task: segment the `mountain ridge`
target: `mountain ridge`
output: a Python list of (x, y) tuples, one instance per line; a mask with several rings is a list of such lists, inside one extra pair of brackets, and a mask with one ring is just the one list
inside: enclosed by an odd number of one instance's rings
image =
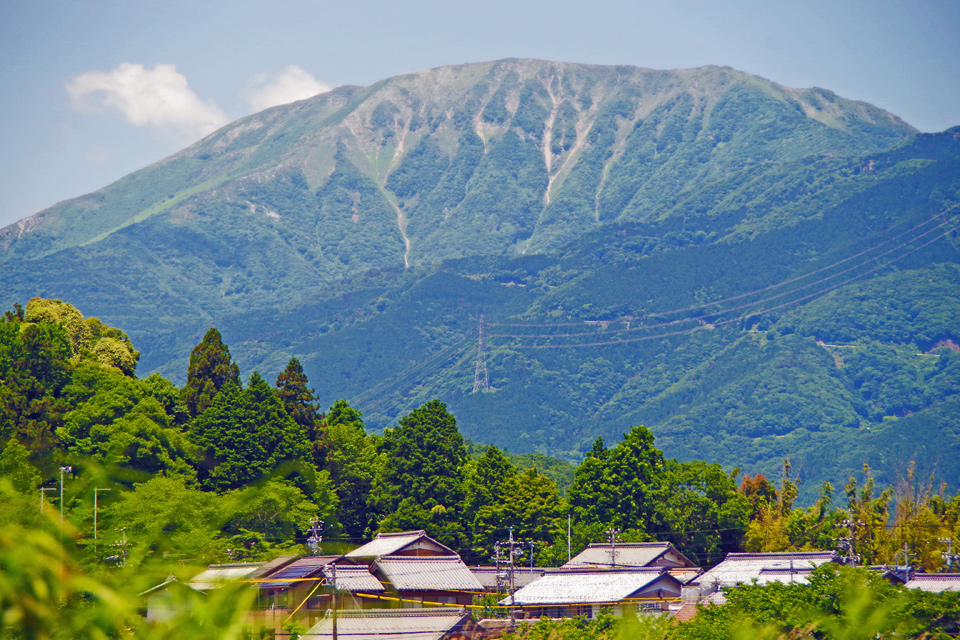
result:
[[(0, 297), (8, 306), (36, 295), (62, 299), (127, 331), (143, 356), (140, 367), (182, 381), (189, 351), (211, 325), (219, 328), (244, 370), (275, 374), (292, 355), (300, 359), (325, 406), (340, 398), (351, 398), (375, 432), (433, 396), (449, 402), (466, 436), (522, 452), (538, 451), (577, 460), (598, 435), (612, 440), (633, 422), (646, 421), (670, 455), (706, 458), (771, 474), (787, 453), (809, 477), (837, 481), (866, 461), (892, 474), (879, 449), (886, 442), (908, 457), (901, 424), (950, 440), (960, 427), (950, 416), (953, 356), (939, 350), (925, 365), (909, 354), (915, 331), (896, 316), (887, 334), (871, 334), (862, 322), (888, 322), (885, 286), (953, 344), (960, 342), (960, 302), (945, 288), (936, 314), (922, 313), (926, 278), (954, 279), (958, 253), (953, 208), (960, 200), (960, 129), (921, 135), (890, 113), (816, 89), (794, 90), (719, 66), (676, 72), (517, 60), (420, 71), (365, 87), (346, 87), (241, 119), (177, 154), (102, 190), (41, 214), (45, 225), (21, 235), (16, 225), (0, 231)], [(844, 300), (859, 313), (845, 315), (835, 334), (859, 337), (853, 360), (880, 374), (868, 380), (824, 352), (815, 329), (832, 321), (815, 300), (856, 290), (850, 277), (880, 283)], [(539, 348), (567, 338), (520, 339), (499, 325), (568, 323), (610, 345), (578, 349)], [(472, 393), (479, 315), (487, 321), (491, 390)], [(754, 294), (813, 274), (835, 279), (812, 289), (783, 290), (773, 304)], [(644, 325), (669, 312), (679, 331), (660, 334)], [(750, 306), (700, 307), (749, 295)], [(824, 459), (817, 447), (844, 450), (839, 460)], [(945, 463), (939, 472), (960, 480), (960, 468)]]

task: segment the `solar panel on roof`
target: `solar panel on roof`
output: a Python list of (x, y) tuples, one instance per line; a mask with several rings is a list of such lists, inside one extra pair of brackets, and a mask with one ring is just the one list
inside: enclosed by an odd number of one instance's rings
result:
[(259, 585), (261, 589), (272, 589), (289, 587), (295, 580), (308, 577), (315, 572), (319, 572), (325, 564), (314, 558), (304, 558), (293, 563), (271, 575), (265, 577), (271, 581)]

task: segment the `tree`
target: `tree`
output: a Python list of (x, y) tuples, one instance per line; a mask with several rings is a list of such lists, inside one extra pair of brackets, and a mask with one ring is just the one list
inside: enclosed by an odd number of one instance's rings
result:
[(182, 398), (192, 416), (198, 416), (211, 405), (214, 398), (224, 385), (228, 382), (240, 385), (239, 368), (231, 359), (229, 348), (222, 341), (221, 333), (214, 327), (206, 332), (201, 342), (192, 350), (188, 367), (187, 382), (181, 393)]
[(463, 475), (466, 453), (463, 439), (456, 427), (456, 421), (440, 400), (432, 400), (400, 419), (398, 427), (387, 430), (382, 441), (380, 463), (382, 471), (370, 500), (380, 513), (387, 514), (381, 520), (381, 529), (403, 528), (402, 523), (435, 521), (431, 530), (442, 542), (460, 548), (465, 547), (466, 537), (460, 522), (459, 514), (464, 498)]
[(361, 412), (350, 406), (346, 400), (338, 400), (327, 412), (320, 430), (324, 455), (317, 463), (320, 468), (328, 473), (340, 499), (339, 521), (349, 535), (362, 536), (370, 523), (369, 495), (372, 487), (374, 462), (377, 456), (375, 439), (367, 435), (363, 425)]
[(189, 432), (192, 439), (201, 449), (204, 457), (201, 470), (201, 479), (205, 487), (219, 491), (238, 488), (257, 480), (284, 462), (294, 463), (302, 474), (315, 476), (315, 470), (310, 459), (310, 447), (303, 429), (287, 414), (279, 400), (266, 382), (258, 373), (251, 374), (246, 391), (229, 379), (208, 408), (195, 419)]
[(558, 533), (558, 520), (563, 512), (563, 505), (554, 483), (535, 469), (529, 469), (513, 475), (505, 482), (504, 491), (499, 500), (480, 508), (474, 522), (474, 552), (488, 556), (492, 553), (495, 541), (506, 539), (509, 527), (513, 527), (515, 539), (534, 542), (537, 549), (542, 549), (551, 543)]
[(308, 380), (298, 359), (291, 358), (284, 371), (279, 374), (276, 381), (277, 394), (289, 416), (304, 429), (310, 442), (314, 443), (318, 437), (318, 427), (323, 417), (316, 403), (317, 398), (313, 390), (308, 387)]
[(638, 426), (631, 429), (613, 449), (604, 450), (602, 440), (598, 440), (577, 471), (568, 495), (577, 519), (585, 523), (601, 523), (615, 526), (623, 531), (633, 529), (643, 532), (656, 531), (663, 518), (658, 506), (664, 499), (663, 481), (665, 470), (665, 462), (662, 452), (654, 447), (654, 436), (646, 427)]

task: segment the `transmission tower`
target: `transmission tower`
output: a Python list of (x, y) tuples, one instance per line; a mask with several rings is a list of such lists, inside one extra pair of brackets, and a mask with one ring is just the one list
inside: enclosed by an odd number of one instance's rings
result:
[(479, 336), (477, 361), (473, 388), (473, 392), (476, 392), (482, 388), (485, 391), (489, 391), (489, 376), (485, 359), (484, 336), (484, 317), (481, 313), (479, 320), (478, 334)]

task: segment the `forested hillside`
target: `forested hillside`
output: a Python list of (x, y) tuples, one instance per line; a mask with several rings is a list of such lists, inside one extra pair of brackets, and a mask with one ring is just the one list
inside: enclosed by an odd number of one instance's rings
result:
[[(650, 428), (669, 457), (707, 459), (751, 473), (775, 473), (785, 456), (792, 458), (803, 500), (812, 502), (822, 479), (841, 484), (867, 462), (884, 482), (894, 482), (915, 460), (920, 473), (957, 485), (960, 468), (941, 444), (957, 439), (957, 205), (960, 201), (960, 132), (919, 135), (891, 113), (817, 89), (790, 89), (731, 69), (712, 67), (674, 71), (507, 60), (424, 71), (362, 87), (347, 87), (242, 119), (156, 165), (0, 231), (0, 300), (7, 306), (39, 296), (62, 299), (125, 330), (143, 353), (139, 369), (185, 383), (190, 349), (215, 325), (244, 369), (275, 377), (296, 357), (325, 407), (344, 397), (364, 414), (366, 428), (378, 433), (435, 397), (448, 404), (465, 436), (479, 443), (580, 461), (600, 435), (612, 443), (639, 423)], [(481, 313), (489, 384), (473, 392)]]

